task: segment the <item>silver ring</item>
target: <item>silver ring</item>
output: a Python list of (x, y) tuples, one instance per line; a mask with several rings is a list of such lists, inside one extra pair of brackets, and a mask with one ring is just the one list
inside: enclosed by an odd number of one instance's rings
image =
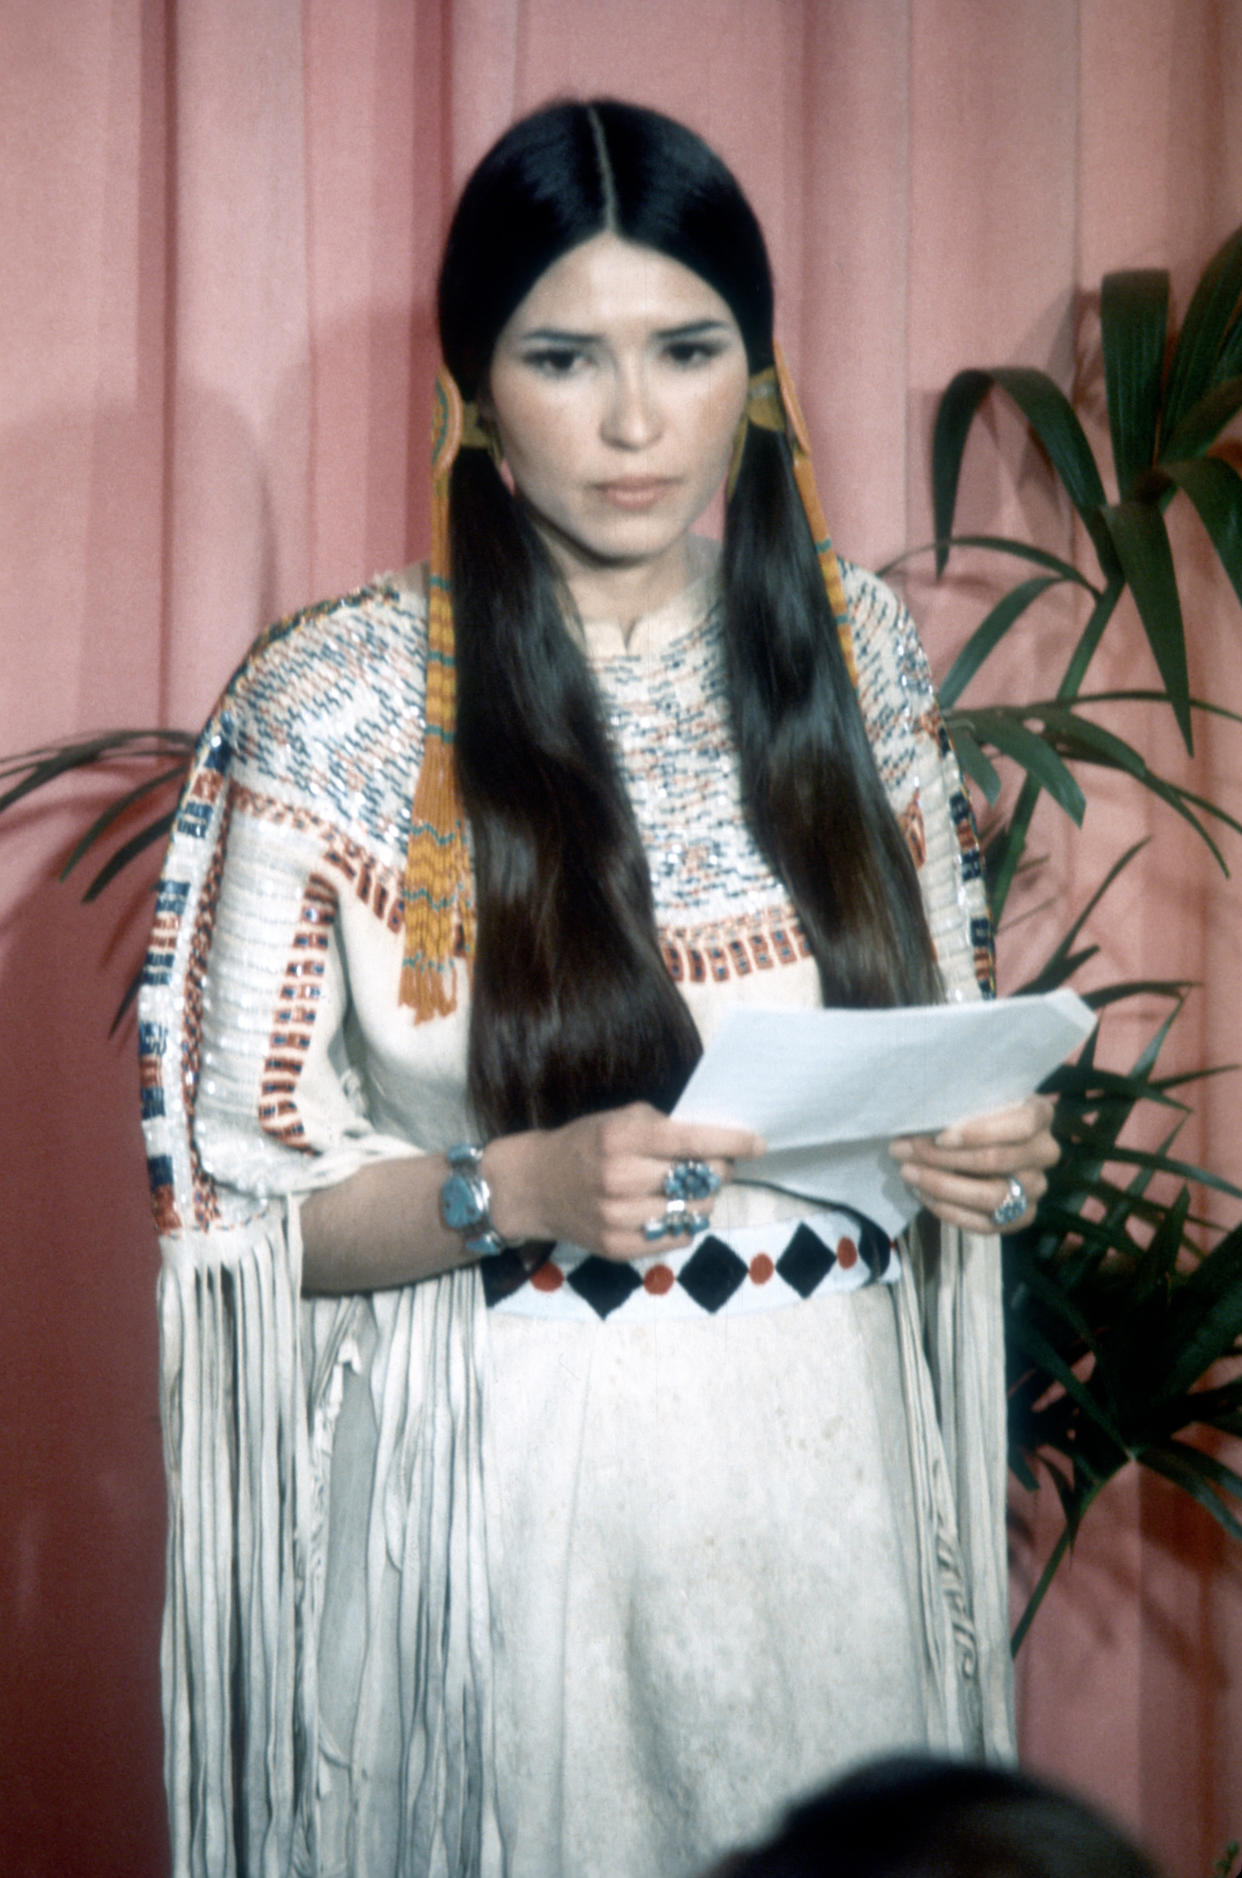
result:
[(710, 1221), (706, 1214), (690, 1211), (685, 1200), (680, 1198), (671, 1198), (666, 1201), (664, 1215), (659, 1218), (646, 1221), (642, 1228), (642, 1234), (647, 1243), (654, 1243), (666, 1236), (672, 1237), (686, 1235), (693, 1237), (707, 1230)]
[(1015, 1174), (1008, 1178), (1008, 1189), (1005, 1197), (992, 1213), (993, 1222), (1001, 1229), (1013, 1224), (1025, 1215), (1029, 1208), (1030, 1202), (1024, 1186)]
[(687, 1204), (684, 1198), (671, 1197), (666, 1200), (663, 1216), (657, 1219), (648, 1220), (643, 1227), (643, 1236), (649, 1243), (654, 1242), (667, 1235), (676, 1236), (685, 1229), (684, 1224), (687, 1213)]
[(668, 1200), (702, 1200), (714, 1194), (721, 1186), (721, 1178), (705, 1161), (683, 1158), (671, 1163), (662, 1183), (662, 1191)]

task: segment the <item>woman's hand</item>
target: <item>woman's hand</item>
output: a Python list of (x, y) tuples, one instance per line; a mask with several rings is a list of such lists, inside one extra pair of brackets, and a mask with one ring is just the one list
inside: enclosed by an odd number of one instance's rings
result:
[[(1031, 1222), (1037, 1202), (1047, 1189), (1045, 1170), (1057, 1162), (1060, 1151), (1050, 1129), (1055, 1106), (1049, 1098), (1035, 1094), (1020, 1105), (950, 1127), (935, 1135), (893, 1140), (891, 1150), (903, 1179), (916, 1191), (925, 1206), (945, 1223), (977, 1234), (1019, 1230)], [(1019, 1180), (1029, 1203), (1021, 1215), (998, 1227), (994, 1212), (1009, 1196), (1010, 1177)]]
[[(492, 1187), (492, 1221), (506, 1239), (565, 1240), (612, 1260), (626, 1261), (687, 1244), (693, 1233), (690, 1229), (649, 1239), (642, 1233), (645, 1223), (663, 1219), (668, 1199), (663, 1185), (675, 1161), (703, 1162), (721, 1185), (730, 1178), (734, 1160), (756, 1158), (765, 1151), (763, 1140), (746, 1130), (672, 1120), (644, 1102), (574, 1120), (560, 1129), (500, 1137), (486, 1147), (481, 1170)], [(711, 1213), (716, 1193), (687, 1199), (686, 1216), (699, 1215), (698, 1231)]]

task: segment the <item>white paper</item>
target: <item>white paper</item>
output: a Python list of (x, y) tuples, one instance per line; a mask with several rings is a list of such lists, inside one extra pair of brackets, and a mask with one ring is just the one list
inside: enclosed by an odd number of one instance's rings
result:
[(900, 1178), (887, 1146), (894, 1137), (926, 1133), (1021, 1102), (1090, 1033), (1096, 1017), (1075, 993), (1064, 988), (1042, 995), (973, 1003), (875, 1010), (730, 1009), (689, 1081), (675, 1112), (678, 1118), (748, 1127), (765, 1137), (769, 1151), (761, 1160), (737, 1164), (736, 1177), (773, 1183), (798, 1194), (848, 1203), (894, 1234), (911, 1219), (921, 1203)]

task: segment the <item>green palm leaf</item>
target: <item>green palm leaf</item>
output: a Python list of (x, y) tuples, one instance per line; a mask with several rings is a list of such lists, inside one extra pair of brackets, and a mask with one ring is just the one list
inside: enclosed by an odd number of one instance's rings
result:
[(1084, 991), (1080, 994), (1092, 1010), (1102, 1010), (1111, 1004), (1136, 995), (1157, 995), (1181, 999), (1191, 987), (1192, 981), (1164, 980), (1126, 980)]
[(1085, 799), (1081, 787), (1049, 742), (1024, 724), (1019, 714), (1002, 707), (981, 707), (955, 713), (949, 720), (951, 734), (955, 735), (960, 724), (980, 743), (989, 745), (1012, 759), (1037, 780), (1074, 822), (1080, 826), (1085, 807)]
[(1236, 338), (1236, 315), (1242, 291), (1242, 227), (1229, 237), (1209, 263), (1193, 295), (1170, 366), (1165, 402), (1165, 435), (1171, 435), (1193, 407), (1213, 385), (1229, 374), (1233, 356), (1230, 348), (1231, 326)]
[[(1134, 702), (1168, 704), (1167, 694), (1160, 690), (1139, 688), (1076, 693), (1075, 703), (1081, 705), (1122, 702)], [(1242, 724), (1242, 713), (1234, 711), (1216, 701), (1192, 696), (1190, 700), (1192, 710), (1199, 711)]]
[[(90, 850), (129, 809), (150, 794), (181, 778), (184, 774), (184, 764), (180, 764), (138, 784), (110, 802), (74, 846), (60, 872), (59, 879), (64, 881)], [(93, 899), (96, 888), (85, 896)]]
[(1004, 367), (993, 370), (994, 383), (1016, 404), (1037, 436), (1081, 517), (1090, 526), (1095, 512), (1105, 501), (1105, 492), (1097, 464), (1075, 412), (1062, 391), (1046, 373), (1028, 367)]
[(1062, 705), (1034, 705), (1025, 707), (1025, 714), (1042, 721), (1047, 738), (1063, 759), (1110, 768), (1129, 775), (1183, 818), (1208, 846), (1225, 876), (1230, 872), (1224, 855), (1194, 810), (1198, 809), (1242, 834), (1242, 821), (1220, 806), (1152, 771), (1139, 751), (1115, 733)]
[(1072, 951), (1085, 924), (1109, 888), (1147, 844), (1147, 837), (1132, 844), (1112, 865), (1035, 977), (1021, 987), (1022, 993), (1034, 993), (1053, 988), (1065, 982)]
[(1101, 514), (1134, 597), (1139, 614), (1189, 754), (1193, 749), (1185, 634), (1171, 547), (1163, 517), (1153, 503), (1126, 499), (1119, 504), (1105, 506)]
[[(1096, 1339), (1091, 1327), (1070, 1290), (1057, 1282), (1037, 1257), (1022, 1258), (1020, 1253), (1015, 1256), (1012, 1278), (1015, 1292), (1020, 1288), (1024, 1293), (1037, 1299), (1051, 1317), (1058, 1319), (1073, 1333), (1083, 1353), (1095, 1354), (1097, 1349)], [(1024, 1333), (1019, 1325), (1014, 1331), (1019, 1344)], [(1109, 1433), (1117, 1434), (1110, 1425)]]
[(1192, 461), (1166, 464), (1164, 472), (1170, 482), (1181, 488), (1191, 500), (1238, 597), (1242, 602), (1242, 479), (1232, 465), (1219, 457), (1203, 457)]
[[(1172, 1095), (1168, 1086), (1173, 1079), (1143, 1082), (1141, 1089), (1136, 1086), (1136, 1080), (1125, 1073), (1096, 1069), (1093, 1073), (1092, 1092), (1098, 1098), (1118, 1097), (1132, 1103), (1140, 1097), (1159, 1105), (1190, 1113), (1189, 1106)], [(1071, 1067), (1062, 1066), (1050, 1074), (1041, 1085), (1042, 1092), (1055, 1095), (1078, 1092)]]
[(80, 769), (118, 759), (149, 759), (155, 757), (177, 757), (187, 765), (196, 745), (196, 738), (188, 732), (144, 729), (111, 731), (54, 745), (44, 746), (0, 760), (0, 780), (19, 775), (23, 779), (0, 796), (0, 813), (30, 793)]
[[(1120, 736), (1062, 704), (1037, 702), (1024, 706), (993, 706), (950, 712), (945, 719), (956, 742), (964, 727), (970, 736), (1016, 759), (1073, 817), (1077, 799), (1070, 791), (1060, 796), (1069, 762), (1113, 769), (1131, 777), (1183, 819), (1203, 841), (1226, 877), (1230, 871), (1223, 851), (1200, 818), (1202, 813), (1242, 834), (1242, 821), (1214, 802), (1152, 771), (1140, 752)], [(1053, 765), (1043, 767), (1033, 755), (1030, 738), (1043, 742), (1056, 759)], [(1014, 832), (1011, 826), (1000, 839), (1005, 851), (1012, 847)], [(1042, 725), (1042, 732), (1030, 731), (1025, 721), (1031, 718)]]
[(1030, 606), (1051, 587), (1061, 584), (1061, 576), (1045, 575), (1028, 579), (1011, 590), (993, 607), (969, 639), (940, 683), (938, 688), (942, 707), (946, 709), (954, 705), (981, 665)]
[(1160, 1153), (1122, 1145), (1107, 1131), (1084, 1127), (1080, 1137), (1088, 1146), (1094, 1138), (1108, 1159), (1127, 1165), (1175, 1175), (1179, 1178), (1196, 1182), (1242, 1202), (1242, 1188), (1213, 1171)]
[[(1097, 465), (1076, 414), (1054, 381), (1043, 372), (1024, 367), (1000, 367), (987, 370), (972, 369), (960, 373), (951, 381), (940, 402), (933, 434), (933, 504), (937, 541), (937, 571), (942, 572), (949, 552), (945, 544), (951, 536), (963, 453), (970, 427), (984, 397), (994, 384), (1005, 392), (1022, 412), (1042, 444), (1073, 503), (1100, 550), (1101, 544), (1097, 513), (1106, 498)], [(1109, 549), (1104, 541), (1102, 557), (1107, 558)]]
[(1169, 302), (1169, 277), (1163, 270), (1110, 273), (1102, 283), (1100, 317), (1110, 431), (1119, 492), (1126, 497), (1139, 476), (1150, 468), (1155, 455), (1160, 413), (1160, 398)]
[(989, 804), (994, 804), (999, 797), (1002, 785), (1000, 776), (985, 754), (971, 731), (959, 717), (950, 721), (950, 733), (961, 770), (981, 791)]
[[(1183, 459), (1194, 458), (1206, 450), (1242, 406), (1242, 378), (1235, 373), (1203, 395), (1182, 418), (1159, 453), (1158, 462), (1164, 466)], [(1237, 331), (1242, 338), (1242, 326)]]
[(1016, 1346), (1064, 1389), (1066, 1393), (1096, 1425), (1109, 1443), (1124, 1451), (1124, 1442), (1113, 1420), (1088, 1383), (1083, 1381), (1046, 1336), (1027, 1317), (1018, 1322), (1013, 1333)]
[(1242, 1226), (1227, 1235), (1181, 1283), (1170, 1302), (1163, 1330), (1169, 1355), (1165, 1379), (1156, 1392), (1157, 1400), (1177, 1395), (1191, 1387), (1242, 1335)]
[(907, 550), (876, 569), (881, 577), (886, 578), (910, 559), (931, 552), (948, 554), (954, 547), (970, 547), (988, 550), (1024, 560), (1055, 573), (1062, 580), (1078, 584), (1094, 595), (1098, 591), (1076, 566), (1042, 548), (1009, 537), (969, 534), (949, 537)]
[[(1170, 1428), (1195, 1423), (1216, 1428), (1223, 1428), (1227, 1421), (1242, 1415), (1242, 1378), (1237, 1378), (1227, 1383), (1204, 1389), (1196, 1389), (1177, 1406), (1190, 1409), (1186, 1422), (1170, 1424)], [(1239, 1432), (1239, 1428), (1230, 1428), (1228, 1432)]]
[(173, 810), (149, 822), (116, 851), (93, 878), (82, 896), (84, 903), (90, 903), (136, 858), (153, 846), (166, 840), (174, 822), (177, 811)]

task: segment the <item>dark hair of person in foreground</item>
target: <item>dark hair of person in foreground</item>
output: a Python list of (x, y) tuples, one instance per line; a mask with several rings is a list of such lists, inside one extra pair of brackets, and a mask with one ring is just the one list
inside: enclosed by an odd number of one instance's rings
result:
[(738, 1856), (720, 1869), (712, 1878), (1162, 1878), (1157, 1866), (1087, 1803), (1016, 1770), (906, 1755), (868, 1764), (794, 1810), (770, 1845)]

